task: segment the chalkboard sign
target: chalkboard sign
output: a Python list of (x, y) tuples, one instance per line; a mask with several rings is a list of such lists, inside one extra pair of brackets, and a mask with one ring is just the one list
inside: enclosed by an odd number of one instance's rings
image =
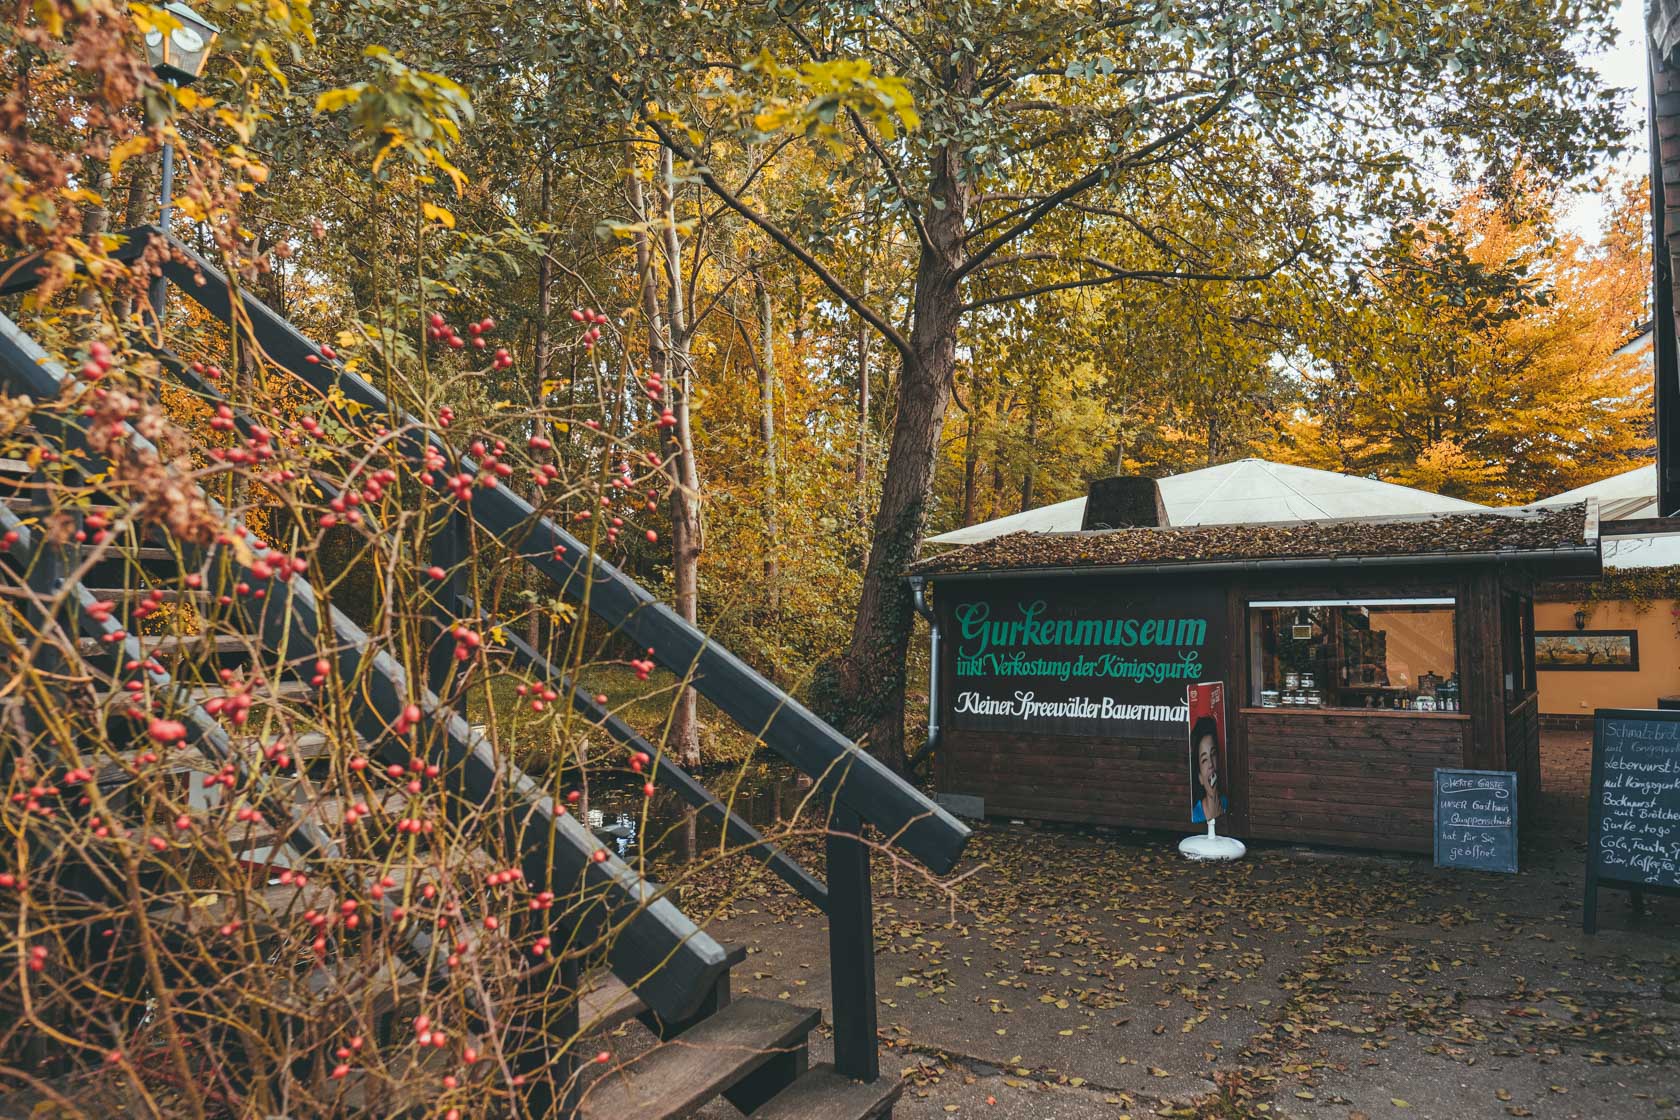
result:
[(1583, 927), (1586, 933), (1596, 932), (1597, 888), (1601, 884), (1633, 889), (1637, 903), (1641, 888), (1680, 889), (1680, 711), (1601, 709), (1595, 712), (1589, 812), (1590, 817)]
[(1436, 866), (1513, 873), (1517, 871), (1517, 776), (1514, 772), (1453, 769), (1436, 769), (1434, 789), (1434, 861)]

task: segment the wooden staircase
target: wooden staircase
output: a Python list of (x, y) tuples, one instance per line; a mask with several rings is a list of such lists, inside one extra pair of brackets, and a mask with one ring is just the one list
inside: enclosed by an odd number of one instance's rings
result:
[[(120, 701), (107, 713), (118, 750), (100, 760), (98, 781), (116, 786), (145, 772), (181, 782), (179, 828), (214, 836), (267, 883), (259, 889), (148, 915), (186, 940), (238, 923), (272, 953), (298, 953), (297, 999), (349, 1009), (346, 1028), (383, 1039), (414, 1031), (438, 954), (425, 938), (409, 942), (410, 956), (373, 957), (342, 925), (300, 954), (298, 922), (355, 912), (362, 929), (404, 927), (400, 901), (416, 897), (404, 874), (335, 885), (291, 876), (358, 835), (396, 844), (416, 765), (464, 806), (513, 797), (519, 822), (506, 824), (525, 883), (573, 902), (552, 919), (557, 938), (617, 924), (606, 958), (588, 972), (561, 965), (560, 988), (572, 994), (560, 1026), (586, 1038), (630, 1025), (648, 1045), (624, 1061), (582, 1062), (577, 1049), (534, 1056), (524, 1115), (649, 1120), (687, 1116), (721, 1097), (752, 1118), (855, 1120), (889, 1116), (901, 1085), (878, 1071), (867, 826), (938, 873), (950, 869), (968, 838), (964, 827), (504, 487), (478, 491), (433, 541), (434, 558), (450, 571), (461, 565), (466, 526), (521, 540), (521, 557), (561, 587), (593, 586), (588, 607), (601, 621), (657, 652), (660, 661), (812, 779), (829, 815), (826, 882), (819, 881), (678, 767), (661, 760), (660, 778), (830, 919), (834, 1064), (810, 1066), (809, 1039), (823, 1012), (759, 998), (731, 999), (729, 976), (746, 951), (721, 947), (475, 732), (444, 696), (445, 662), (419, 683), (300, 577), (268, 584), (264, 601), (227, 610), (214, 589), (183, 589), (179, 543), (140, 533), (121, 508), (108, 511), (119, 532), (101, 562), (85, 567), (86, 547), (45, 539), (27, 465), (0, 463), (0, 560), (31, 588), (63, 591), (64, 611), (31, 624), (71, 631), (74, 649), (103, 675), (112, 699), (134, 680), (167, 697), (187, 737), (169, 757), (148, 762), (146, 742), (122, 743)], [(239, 298), (266, 354), (302, 380), (386, 417), (386, 400), (252, 297)], [(0, 315), (0, 387), (51, 400), (68, 378), (17, 326)], [(230, 321), (230, 287), (209, 263), (174, 241), (169, 278), (211, 314)], [(135, 635), (140, 604), (188, 602), (221, 622), (216, 632)], [(392, 1115), (423, 1109), (424, 1101), (394, 1099), (352, 1074), (336, 1088), (335, 1115)], [(311, 774), (348, 756), (367, 759), (368, 797), (321, 796)], [(311, 682), (319, 650), (328, 650), (337, 679), (360, 682), (349, 725)], [(651, 745), (567, 681), (569, 703), (620, 743), (657, 754)], [(252, 723), (296, 729), (282, 744), (226, 726), (212, 713), (234, 696), (251, 700)], [(440, 592), (440, 624), (483, 616), (454, 578)], [(547, 680), (564, 679), (538, 652), (512, 637), (513, 662)], [(209, 402), (225, 401), (216, 387), (160, 352), (179, 381)], [(16, 261), (0, 269), (0, 294), (26, 287), (34, 270)], [(389, 728), (417, 706), (422, 717), (414, 739), (396, 742)], [(0, 1095), (0, 1116), (27, 1114), (38, 1094)], [(495, 866), (489, 851), (458, 851), (466, 872)], [(155, 231), (126, 234), (131, 258)], [(218, 788), (217, 777), (236, 773), (239, 795)], [(0, 608), (31, 611), (34, 599)], [(129, 447), (150, 446), (130, 429)]]

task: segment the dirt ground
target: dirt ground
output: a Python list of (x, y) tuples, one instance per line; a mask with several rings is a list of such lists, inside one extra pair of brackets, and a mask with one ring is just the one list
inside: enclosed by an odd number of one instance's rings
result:
[[(1025, 1118), (1214, 1117), (1386, 1118), (1680, 1116), (1680, 898), (1656, 897), (1636, 919), (1621, 892), (1601, 894), (1599, 935), (1580, 933), (1587, 736), (1548, 735), (1542, 834), (1524, 837), (1521, 872), (1514, 876), (1436, 870), (1427, 857), (1391, 857), (1258, 843), (1236, 864), (1196, 865), (1178, 857), (1171, 836), (993, 821), (977, 830), (954, 901), (913, 876), (882, 867), (876, 889), (877, 973), (883, 1061), (910, 1081), (896, 1115), (903, 1120), (956, 1116)], [(736, 991), (823, 1007), (829, 1002), (825, 920), (782, 889), (739, 890), (713, 928), (722, 940), (755, 947), (736, 975)]]

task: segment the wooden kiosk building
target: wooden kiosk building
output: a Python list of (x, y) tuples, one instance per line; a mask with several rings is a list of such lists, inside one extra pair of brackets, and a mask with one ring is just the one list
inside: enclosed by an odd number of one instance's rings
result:
[(1179, 830), (1192, 828), (1185, 689), (1192, 681), (1226, 682), (1226, 812), (1220, 830), (1241, 837), (1408, 851), (1431, 850), (1433, 771), (1439, 767), (1517, 771), (1520, 811), (1532, 812), (1539, 794), (1539, 724), (1534, 662), (1533, 588), (1537, 580), (1596, 576), (1601, 564), (1594, 505), (1289, 523), (1126, 528), (1003, 535), (925, 560), (911, 570), (912, 588), (935, 630), (929, 737), (939, 793), (951, 807), (978, 814)]

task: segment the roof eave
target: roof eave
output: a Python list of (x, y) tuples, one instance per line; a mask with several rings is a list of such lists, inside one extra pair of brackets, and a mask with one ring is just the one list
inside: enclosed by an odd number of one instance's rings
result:
[(1044, 566), (912, 572), (909, 577), (935, 581), (956, 581), (1013, 578), (1049, 578), (1112, 575), (1208, 574), (1338, 568), (1379, 568), (1449, 563), (1529, 563), (1572, 568), (1579, 566), (1580, 572), (1548, 572), (1549, 578), (1565, 578), (1577, 574), (1593, 578), (1602, 573), (1602, 557), (1599, 542), (1595, 539), (1575, 545), (1553, 549), (1497, 550), (1477, 552), (1436, 552), (1367, 556), (1281, 557), (1210, 561), (1173, 561), (1126, 564)]

